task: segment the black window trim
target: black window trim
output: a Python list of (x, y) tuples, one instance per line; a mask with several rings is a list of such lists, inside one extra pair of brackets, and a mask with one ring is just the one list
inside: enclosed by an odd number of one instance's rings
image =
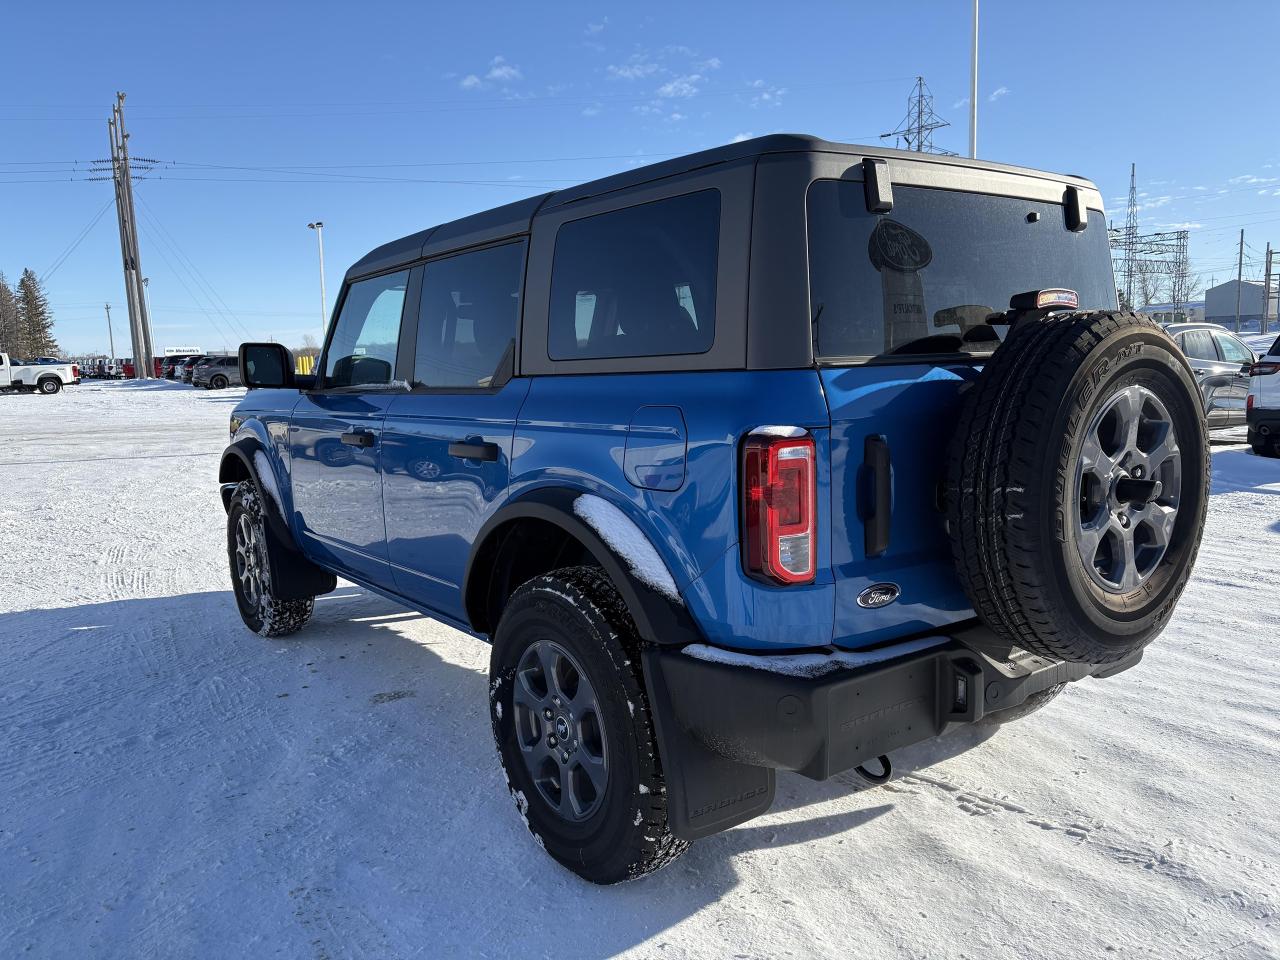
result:
[[(539, 211), (534, 217), (526, 270), (527, 276), (518, 369), (521, 376), (590, 375), (739, 370), (746, 369), (748, 288), (750, 272), (750, 238), (755, 199), (755, 171), (757, 158), (753, 157), (698, 169), (670, 177)], [(720, 209), (716, 284), (716, 319), (711, 346), (705, 353), (642, 356), (638, 357), (553, 360), (548, 357), (549, 305), (555, 239), (562, 224), (657, 201), (709, 190), (720, 191)]]

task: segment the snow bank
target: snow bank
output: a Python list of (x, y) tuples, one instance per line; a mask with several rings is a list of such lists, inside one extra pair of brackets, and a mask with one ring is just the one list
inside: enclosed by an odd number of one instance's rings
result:
[(574, 501), (574, 512), (590, 525), (627, 564), (638, 579), (675, 601), (682, 602), (674, 580), (666, 565), (644, 533), (616, 506), (596, 495), (583, 494)]

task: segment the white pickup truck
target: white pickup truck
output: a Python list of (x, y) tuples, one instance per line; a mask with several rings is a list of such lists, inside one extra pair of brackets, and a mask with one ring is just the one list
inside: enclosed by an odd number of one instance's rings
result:
[(56, 394), (65, 386), (80, 383), (80, 375), (77, 365), (72, 363), (34, 363), (28, 364), (11, 361), (8, 354), (0, 353), (0, 392), (38, 392), (49, 395)]

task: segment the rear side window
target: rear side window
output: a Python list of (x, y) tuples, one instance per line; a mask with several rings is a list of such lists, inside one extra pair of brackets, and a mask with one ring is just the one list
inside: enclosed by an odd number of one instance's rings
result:
[(401, 321), (409, 272), (402, 271), (356, 282), (349, 287), (326, 354), (325, 387), (342, 387), (390, 384), (394, 373)]
[(1214, 336), (1223, 360), (1230, 363), (1253, 363), (1255, 358), (1251, 350), (1241, 341), (1227, 334), (1214, 331)]
[(1068, 230), (1062, 204), (920, 187), (894, 186), (894, 209), (885, 215), (867, 212), (862, 182), (819, 180), (811, 185), (808, 196), (810, 295), (816, 355), (826, 358), (866, 358), (898, 354), (936, 354), (992, 346), (987, 317), (1007, 310), (1011, 296), (1026, 291), (1064, 286), (1078, 292), (1080, 309), (1115, 308), (1116, 299), (1106, 225), (1101, 213), (1090, 210), (1088, 227), (1079, 233)]
[(425, 268), (419, 317), (414, 377), (416, 384), (429, 387), (487, 387), (492, 383), (501, 359), (516, 336), (526, 243), (518, 242), (429, 262)]
[(548, 355), (553, 360), (699, 354), (711, 349), (714, 337), (720, 209), (720, 191), (707, 190), (567, 222), (558, 230), (552, 271)]
[(1216, 362), (1220, 359), (1209, 330), (1192, 330), (1183, 334), (1182, 341), (1183, 352), (1188, 358)]

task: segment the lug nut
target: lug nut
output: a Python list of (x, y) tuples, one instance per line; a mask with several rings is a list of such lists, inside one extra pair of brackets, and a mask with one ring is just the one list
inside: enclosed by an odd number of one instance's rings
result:
[(560, 756), (562, 762), (567, 762), (569, 758), (569, 754), (566, 752), (562, 752)]
[(1121, 527), (1127, 529), (1130, 525), (1130, 521), (1128, 516), (1124, 514), (1119, 514), (1118, 517)]
[(1135, 465), (1130, 474), (1136, 479), (1141, 479), (1144, 474), (1143, 468), (1139, 465)]
[(553, 734), (548, 737), (547, 743), (549, 747), (555, 748), (558, 742), (556, 736)]
[(553, 719), (553, 711), (549, 708), (545, 708), (543, 712), (544, 718), (549, 721)]

